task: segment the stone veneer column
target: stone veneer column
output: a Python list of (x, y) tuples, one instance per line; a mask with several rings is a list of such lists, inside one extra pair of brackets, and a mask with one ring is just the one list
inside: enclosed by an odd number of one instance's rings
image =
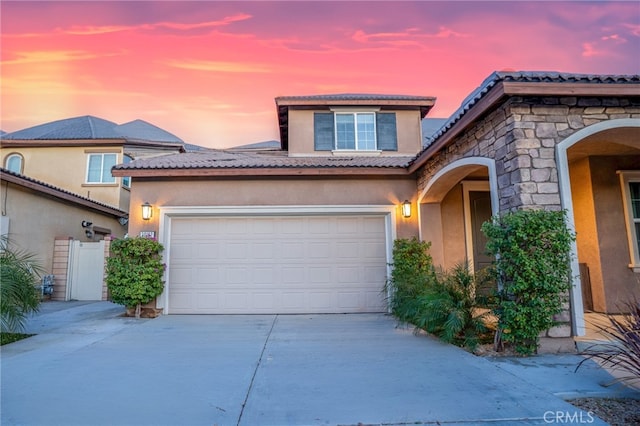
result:
[[(426, 163), (418, 173), (418, 186), (420, 192), (439, 170), (457, 160), (466, 157), (485, 157), (495, 159), (500, 212), (531, 208), (560, 211), (561, 207), (555, 146), (579, 130), (594, 124), (613, 119), (640, 118), (640, 105), (628, 98), (526, 97), (513, 97), (505, 103), (468, 129)], [(564, 312), (555, 317), (561, 324), (543, 334), (549, 337), (567, 337), (571, 335), (569, 307), (567, 302)]]

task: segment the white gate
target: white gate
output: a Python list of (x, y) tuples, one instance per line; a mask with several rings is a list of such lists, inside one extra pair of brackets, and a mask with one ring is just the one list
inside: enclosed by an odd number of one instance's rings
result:
[(70, 272), (67, 287), (67, 299), (76, 300), (102, 300), (102, 294), (105, 260), (105, 241), (93, 242), (83, 242), (74, 240), (71, 245), (71, 252), (69, 256), (70, 261), (69, 270)]

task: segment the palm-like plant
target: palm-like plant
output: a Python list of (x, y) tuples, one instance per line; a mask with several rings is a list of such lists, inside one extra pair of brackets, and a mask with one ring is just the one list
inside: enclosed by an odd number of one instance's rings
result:
[(605, 366), (620, 373), (620, 377), (613, 382), (634, 383), (640, 382), (640, 302), (634, 301), (623, 305), (628, 313), (616, 316), (607, 314), (609, 325), (593, 324), (607, 340), (606, 342), (598, 342), (586, 348), (581, 354), (587, 357), (578, 366), (576, 370), (588, 359), (599, 361)]
[(488, 332), (485, 319), (488, 313), (481, 313), (476, 292), (480, 279), (470, 272), (468, 262), (462, 262), (449, 271), (440, 272), (436, 281), (426, 292), (418, 297), (419, 312), (414, 321), (416, 327), (436, 335), (445, 341), (466, 347), (472, 350), (479, 344), (481, 336)]
[(10, 247), (9, 240), (5, 237), (0, 237), (0, 331), (5, 332), (13, 332), (23, 330), (27, 314), (37, 312), (40, 301), (40, 295), (36, 289), (42, 269), (36, 260), (34, 255), (25, 251)]

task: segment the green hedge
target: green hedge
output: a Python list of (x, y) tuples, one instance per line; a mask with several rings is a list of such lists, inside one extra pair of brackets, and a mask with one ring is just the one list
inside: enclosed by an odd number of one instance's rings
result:
[(554, 315), (561, 313), (567, 300), (572, 281), (570, 263), (571, 245), (575, 238), (574, 234), (567, 229), (565, 213), (561, 211), (523, 210), (503, 215), (483, 224), (482, 230), (488, 237), (487, 249), (489, 253), (495, 257), (495, 271), (500, 290), (499, 303), (496, 313), (499, 318), (498, 329), (502, 341), (513, 344), (516, 351), (522, 354), (531, 354), (536, 352), (540, 333), (556, 325)]

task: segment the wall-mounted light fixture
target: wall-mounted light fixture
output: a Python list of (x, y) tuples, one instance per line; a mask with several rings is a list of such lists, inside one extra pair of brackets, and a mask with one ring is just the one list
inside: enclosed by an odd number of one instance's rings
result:
[(141, 205), (142, 211), (142, 219), (145, 220), (149, 220), (152, 216), (153, 212), (152, 205), (147, 202), (145, 202), (145, 203)]
[(403, 217), (408, 218), (411, 216), (411, 205), (410, 201), (406, 200), (402, 203), (402, 213)]

